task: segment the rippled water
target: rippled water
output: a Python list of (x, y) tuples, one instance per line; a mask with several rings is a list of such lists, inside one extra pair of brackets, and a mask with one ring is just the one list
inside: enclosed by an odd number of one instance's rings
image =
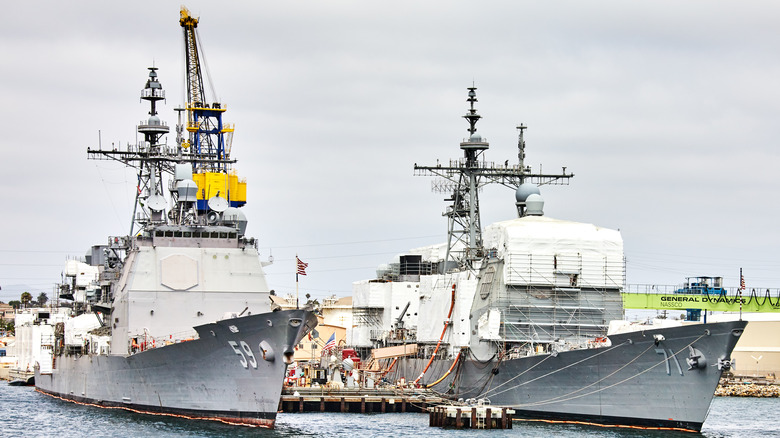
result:
[(709, 438), (722, 437), (757, 437), (780, 436), (780, 421), (777, 417), (780, 406), (780, 399), (736, 398), (716, 398), (701, 434), (649, 431), (557, 424), (515, 422), (512, 430), (446, 430), (428, 427), (428, 415), (411, 413), (365, 414), (320, 413), (282, 414), (278, 416), (276, 429), (272, 430), (225, 425), (220, 423), (137, 414), (117, 409), (104, 409), (65, 402), (38, 393), (29, 387), (11, 387), (0, 381), (0, 436), (46, 437), (51, 436), (87, 436), (91, 438), (124, 436), (141, 437), (276, 437), (321, 436), (358, 438), (425, 435), (429, 437), (538, 437), (554, 435), (558, 438), (587, 436), (592, 437), (685, 437), (705, 436)]

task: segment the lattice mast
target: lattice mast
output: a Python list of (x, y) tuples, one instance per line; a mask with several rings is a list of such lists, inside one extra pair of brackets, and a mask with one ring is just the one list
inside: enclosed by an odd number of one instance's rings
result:
[[(484, 151), (489, 148), (489, 144), (477, 131), (476, 124), (481, 118), (476, 109), (476, 86), (468, 87), (468, 98), (469, 108), (464, 116), (468, 123), (469, 138), (459, 144), (464, 158), (450, 162), (448, 166), (419, 166), (415, 164), (415, 175), (435, 176), (441, 179), (433, 181), (433, 190), (437, 192), (451, 193), (451, 197), (445, 199), (449, 204), (443, 215), (448, 218), (448, 236), (446, 257), (441, 269), (442, 273), (452, 270), (478, 269), (478, 263), (485, 255), (485, 249), (483, 245), (478, 193), (481, 188), (489, 184), (496, 183), (518, 190), (521, 185), (527, 182), (539, 185), (548, 184), (568, 184), (573, 174), (567, 173), (564, 166), (560, 174), (550, 174), (534, 173), (524, 163), (525, 156), (524, 125), (518, 126), (519, 133), (518, 148), (518, 165), (510, 166), (508, 160), (502, 166), (484, 161)], [(525, 203), (517, 201), (518, 215), (524, 215)]]
[(167, 203), (163, 195), (165, 191), (163, 173), (172, 173), (174, 163), (180, 159), (180, 154), (168, 149), (162, 137), (169, 132), (169, 127), (158, 117), (157, 102), (165, 99), (165, 92), (157, 78), (157, 67), (149, 67), (149, 76), (144, 88), (141, 92), (141, 99), (150, 103), (149, 118), (140, 122), (137, 128), (138, 133), (143, 134), (143, 140), (135, 145), (128, 145), (124, 151), (114, 148), (110, 150), (93, 150), (88, 148), (88, 158), (96, 160), (113, 160), (121, 162), (128, 166), (138, 169), (137, 188), (135, 198), (135, 202), (129, 235), (133, 235), (137, 224), (141, 228), (149, 224), (162, 223), (166, 221), (163, 211)]
[[(181, 113), (185, 109), (177, 109), (180, 115), (176, 146), (168, 146), (163, 139), (170, 129), (158, 116), (157, 103), (165, 98), (165, 92), (157, 78), (157, 67), (149, 67), (149, 76), (140, 98), (150, 104), (149, 118), (140, 122), (136, 130), (143, 135), (143, 140), (124, 149), (98, 150), (88, 149), (88, 159), (119, 161), (138, 170), (138, 182), (132, 220), (129, 235), (133, 235), (136, 229), (165, 224), (176, 225), (188, 225), (199, 224), (199, 214), (217, 220), (227, 207), (240, 207), (246, 203), (246, 183), (229, 170), (236, 160), (230, 158), (229, 146), (233, 128), (222, 123), (221, 116), (225, 109), (220, 103), (204, 103), (204, 92), (195, 30), (198, 20), (190, 16), (186, 8), (182, 8), (180, 24), (184, 29), (187, 58), (187, 121), (185, 127), (181, 119)], [(167, 181), (170, 203), (164, 197)], [(182, 135), (185, 128), (190, 135), (186, 140)], [(185, 192), (185, 199), (180, 199), (179, 194)]]

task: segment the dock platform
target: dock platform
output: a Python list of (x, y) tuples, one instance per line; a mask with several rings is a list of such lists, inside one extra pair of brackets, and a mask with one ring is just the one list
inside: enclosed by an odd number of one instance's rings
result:
[(413, 390), (387, 389), (351, 389), (347, 388), (341, 389), (302, 387), (288, 387), (283, 389), (278, 411), (287, 413), (308, 412), (326, 412), (379, 413), (402, 412), (427, 412), (429, 407), (448, 402), (431, 391), (418, 389)]
[(436, 427), (462, 429), (512, 429), (512, 417), (515, 412), (513, 409), (506, 407), (486, 405), (474, 406), (466, 406), (446, 405), (444, 406), (434, 406), (428, 408), (429, 416), (429, 427)]

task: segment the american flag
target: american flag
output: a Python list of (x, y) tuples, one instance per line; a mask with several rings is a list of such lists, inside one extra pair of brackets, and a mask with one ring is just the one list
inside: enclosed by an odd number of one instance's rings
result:
[(335, 333), (333, 333), (328, 340), (324, 346), (322, 350), (323, 353), (328, 351), (331, 350), (336, 347)]
[(742, 271), (740, 268), (740, 287), (743, 291), (746, 288), (745, 283), (744, 276), (742, 275)]
[(302, 261), (296, 256), (297, 266), (297, 274), (302, 275), (306, 275), (305, 269), (308, 267), (308, 263), (305, 263)]

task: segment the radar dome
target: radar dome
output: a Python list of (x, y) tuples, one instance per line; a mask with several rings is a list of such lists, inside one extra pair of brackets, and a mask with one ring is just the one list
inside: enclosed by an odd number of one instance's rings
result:
[(193, 180), (189, 179), (182, 179), (176, 183), (176, 189), (178, 193), (178, 200), (181, 202), (196, 202), (197, 198), (197, 184)]
[(516, 202), (526, 202), (529, 196), (533, 194), (540, 195), (540, 190), (535, 184), (526, 182), (522, 184), (517, 188), (516, 193)]
[(526, 200), (526, 215), (533, 216), (543, 216), (543, 211), (544, 201), (542, 197), (538, 194), (530, 194)]
[(474, 132), (470, 137), (469, 141), (472, 142), (482, 142), (482, 136), (478, 133)]
[(236, 227), (241, 235), (244, 235), (246, 230), (247, 225), (247, 221), (246, 217), (243, 212), (239, 209), (235, 207), (228, 207), (224, 212), (222, 217), (225, 225), (233, 226)]

